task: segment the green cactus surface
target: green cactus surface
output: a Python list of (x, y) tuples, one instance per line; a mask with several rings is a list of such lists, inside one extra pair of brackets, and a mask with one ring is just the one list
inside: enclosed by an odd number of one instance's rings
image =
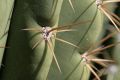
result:
[[(106, 45), (110, 41), (106, 42), (109, 38), (117, 35), (118, 34), (112, 35), (108, 34), (107, 30), (113, 32), (119, 33), (120, 18), (113, 13), (108, 12), (108, 9), (104, 6), (108, 3), (120, 2), (119, 0), (114, 1), (108, 0), (108, 2), (104, 0), (48, 0), (0, 0), (0, 62), (1, 66), (0, 71), (0, 80), (91, 80), (95, 79), (100, 80), (119, 80), (118, 75), (114, 71), (110, 73), (114, 67), (119, 70), (119, 50), (120, 46), (115, 44), (114, 43), (119, 43), (119, 39), (117, 41), (110, 45)], [(109, 48), (111, 49), (111, 53), (113, 53), (112, 58), (104, 55), (107, 54), (107, 49)], [(108, 18), (114, 26), (112, 28), (107, 25), (107, 21), (103, 18)], [(102, 71), (104, 68), (106, 69), (104, 75), (105, 73), (105, 78), (102, 79)], [(116, 7), (111, 7), (113, 11)], [(104, 38), (107, 32), (108, 36)], [(115, 30), (111, 29), (115, 27)], [(102, 52), (104, 54), (98, 54)], [(117, 77), (114, 79), (115, 75)], [(120, 36), (117, 36), (118, 39)], [(105, 25), (104, 27), (103, 22)]]

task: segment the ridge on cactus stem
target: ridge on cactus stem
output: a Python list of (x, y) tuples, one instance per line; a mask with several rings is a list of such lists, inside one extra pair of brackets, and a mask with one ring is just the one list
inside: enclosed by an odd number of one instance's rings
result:
[(42, 35), (42, 37), (43, 39), (39, 41), (37, 42), (36, 43), (32, 48), (33, 49), (43, 40), (45, 41), (50, 49), (55, 61), (58, 68), (61, 73), (61, 69), (59, 65), (56, 57), (53, 49), (52, 48), (53, 46), (51, 42), (53, 42), (51, 40), (52, 38), (64, 43), (68, 44), (74, 47), (79, 48), (79, 47), (70, 42), (67, 41), (56, 37), (56, 33), (62, 32), (75, 31), (75, 29), (71, 29), (71, 27), (75, 27), (72, 25), (76, 25), (81, 23), (81, 24), (91, 21), (89, 20), (87, 21), (85, 21), (71, 24), (63, 26), (57, 28), (53, 28), (46, 26), (47, 27), (42, 27), (42, 30), (41, 28), (37, 29), (39, 28), (34, 28), (22, 29), (24, 30), (28, 30), (37, 31), (41, 33)]
[(97, 5), (99, 10), (110, 20), (117, 30), (119, 33), (120, 31), (120, 30), (117, 25), (119, 25), (120, 27), (120, 18), (115, 14), (111, 12), (107, 9), (106, 10), (105, 5), (109, 3), (120, 2), (120, 0), (104, 0), (106, 1), (100, 0), (96, 0), (96, 5)]

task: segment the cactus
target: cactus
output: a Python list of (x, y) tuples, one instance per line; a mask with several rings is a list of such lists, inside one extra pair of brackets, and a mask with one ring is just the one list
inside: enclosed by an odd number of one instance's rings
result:
[[(3, 55), (4, 54), (4, 47), (5, 47), (6, 41), (7, 40), (7, 36), (8, 36), (8, 30), (9, 30), (10, 22), (11, 21), (11, 16), (13, 11), (13, 7), (14, 7), (14, 0), (9, 1), (9, 0), (6, 1), (2, 0), (0, 1), (0, 47), (2, 47), (0, 48), (0, 65), (2, 63)], [(1, 66), (1, 65), (0, 66)]]
[[(0, 64), (2, 64), (5, 66), (1, 66), (0, 75), (0, 80), (88, 80), (92, 80), (94, 76), (97, 80), (101, 80), (99, 73), (100, 72), (99, 67), (103, 66), (103, 68), (108, 67), (109, 69), (109, 64), (117, 64), (111, 59), (98, 58), (98, 53), (111, 47), (115, 46), (119, 48), (120, 47), (116, 46), (120, 42), (113, 43), (106, 46), (100, 46), (107, 40), (115, 35), (119, 33), (119, 17), (113, 13), (112, 13), (105, 8), (105, 4), (111, 3), (120, 2), (119, 0), (108, 0), (104, 1), (100, 0), (14, 0), (0, 0), (0, 29), (1, 27), (0, 34)], [(102, 38), (105, 33), (106, 29), (103, 25), (104, 19), (104, 15), (112, 22), (118, 32), (114, 32), (110, 34), (104, 38)], [(3, 7), (5, 7), (7, 12), (5, 12)], [(94, 62), (99, 64), (94, 66)], [(109, 78), (109, 74), (107, 74), (108, 80)], [(8, 46), (10, 48), (4, 48)], [(116, 49), (114, 50), (119, 52)], [(115, 53), (117, 52), (112, 52)]]

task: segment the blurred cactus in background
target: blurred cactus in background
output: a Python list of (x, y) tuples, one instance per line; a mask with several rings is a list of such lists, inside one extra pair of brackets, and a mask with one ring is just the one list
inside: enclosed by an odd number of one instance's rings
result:
[(1, 66), (0, 71), (0, 80), (119, 80), (120, 66), (119, 56), (120, 44), (119, 46), (120, 40), (120, 34), (119, 36), (120, 31), (119, 27), (120, 25), (119, 10), (120, 6), (115, 4), (120, 2), (120, 0), (0, 0), (0, 62)]

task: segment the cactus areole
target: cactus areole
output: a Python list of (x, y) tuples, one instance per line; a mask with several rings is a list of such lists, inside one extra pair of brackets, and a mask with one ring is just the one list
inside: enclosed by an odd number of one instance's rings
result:
[(42, 35), (44, 39), (44, 40), (48, 40), (53, 36), (53, 32), (51, 30), (53, 29), (50, 27), (43, 27), (42, 30)]
[(102, 5), (103, 1), (101, 0), (96, 0), (96, 4), (97, 6)]

